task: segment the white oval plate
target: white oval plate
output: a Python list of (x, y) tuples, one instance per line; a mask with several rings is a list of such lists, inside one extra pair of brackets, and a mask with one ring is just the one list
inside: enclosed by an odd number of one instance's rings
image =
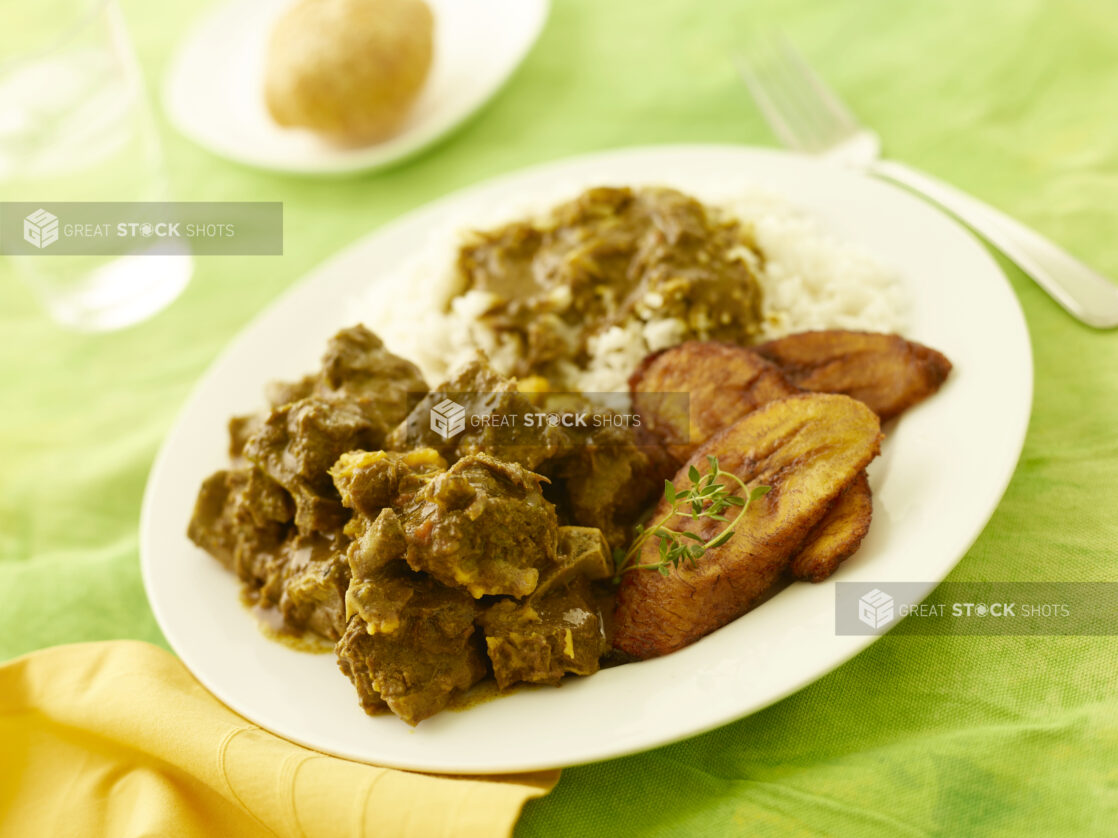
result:
[(435, 16), (435, 53), (429, 77), (400, 132), (382, 142), (352, 149), (330, 144), (307, 130), (283, 128), (271, 119), (264, 102), (263, 88), (265, 47), (275, 19), (293, 0), (232, 0), (209, 12), (191, 31), (172, 64), (164, 86), (164, 105), (171, 122), (185, 135), (215, 153), (250, 166), (305, 174), (338, 174), (376, 169), (415, 154), (456, 127), (496, 93), (524, 58), (540, 34), (548, 14), (549, 0), (427, 0)]
[[(264, 382), (313, 369), (329, 335), (348, 322), (345, 303), (401, 267), (447, 217), (482, 216), (495, 205), (597, 183), (662, 183), (702, 196), (752, 184), (777, 193), (810, 211), (841, 238), (862, 243), (898, 269), (912, 300), (909, 335), (946, 353), (956, 368), (941, 392), (900, 419), (870, 472), (876, 501), (872, 528), (861, 549), (833, 578), (845, 581), (914, 581), (931, 588), (948, 573), (983, 529), (1013, 473), (1030, 415), (1032, 380), (1030, 344), (1020, 307), (1001, 271), (976, 240), (954, 222), (914, 197), (890, 185), (792, 154), (723, 146), (690, 146), (624, 150), (563, 161), (506, 176), (442, 199), (389, 224), (336, 255), (282, 297), (240, 334), (200, 381), (161, 448), (147, 486), (141, 525), (142, 569), (152, 607), (170, 644), (201, 682), (238, 713), (281, 736), (327, 753), (388, 766), (447, 773), (498, 773), (564, 766), (615, 757), (697, 734), (754, 712), (817, 679), (868, 645), (874, 637), (835, 635), (833, 583), (797, 583), (735, 622), (676, 654), (567, 681), (561, 688), (524, 691), (459, 712), (445, 712), (412, 729), (394, 717), (367, 717), (331, 655), (305, 655), (266, 639), (240, 602), (236, 579), (184, 537), (198, 485), (225, 462), (227, 417), (261, 407)], [(385, 294), (407, 293), (382, 281)]]

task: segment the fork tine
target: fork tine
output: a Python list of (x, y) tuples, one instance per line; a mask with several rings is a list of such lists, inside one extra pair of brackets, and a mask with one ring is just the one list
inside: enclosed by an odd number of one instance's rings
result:
[(780, 102), (787, 118), (798, 125), (804, 149), (810, 153), (822, 152), (834, 139), (835, 127), (830, 116), (822, 107), (814, 91), (807, 83), (799, 71), (779, 49), (775, 47), (771, 50), (769, 73), (774, 98)]
[(805, 150), (806, 144), (799, 131), (792, 123), (770, 93), (768, 85), (762, 81), (763, 75), (754, 56), (738, 55), (736, 61), (737, 67), (751, 94), (774, 132), (784, 144), (794, 149)]
[(844, 133), (850, 134), (859, 130), (860, 126), (858, 121), (833, 91), (817, 74), (798, 50), (782, 34), (778, 39), (779, 49), (791, 67), (794, 67), (815, 95), (842, 128)]
[(755, 40), (746, 57), (738, 56), (738, 69), (762, 112), (779, 139), (790, 147), (811, 153), (822, 152), (859, 130), (857, 121), (836, 96), (811, 69), (807, 63), (782, 35), (767, 39), (764, 45)]
[(833, 128), (826, 113), (821, 114), (821, 107), (813, 91), (787, 57), (776, 48), (771, 37), (763, 41), (755, 39), (745, 58), (739, 58), (739, 69), (756, 102), (778, 138), (787, 146), (809, 153), (821, 151), (832, 139)]

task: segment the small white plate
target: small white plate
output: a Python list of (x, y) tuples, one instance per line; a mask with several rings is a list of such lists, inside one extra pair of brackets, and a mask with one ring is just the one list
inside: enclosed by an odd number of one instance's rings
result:
[(172, 64), (164, 88), (164, 104), (171, 122), (185, 135), (215, 153), (249, 166), (305, 174), (336, 174), (369, 170), (395, 163), (425, 148), (459, 125), (498, 91), (537, 40), (548, 15), (549, 0), (427, 0), (435, 17), (435, 50), (430, 74), (402, 129), (384, 142), (357, 148), (338, 147), (303, 129), (283, 128), (272, 120), (265, 106), (263, 90), (265, 48), (275, 19), (293, 0), (230, 0), (209, 12), (191, 31)]
[(313, 369), (331, 333), (350, 324), (347, 302), (375, 287), (387, 294), (407, 293), (390, 281), (450, 218), (481, 217), (494, 208), (595, 184), (662, 183), (705, 197), (757, 185), (803, 207), (844, 240), (859, 242), (897, 269), (912, 301), (909, 336), (943, 351), (956, 365), (942, 392), (907, 413), (891, 432), (870, 472), (875, 504), (873, 525), (860, 550), (833, 578), (850, 582), (919, 581), (927, 593), (959, 560), (989, 520), (1014, 470), (1029, 419), (1032, 389), (1031, 347), (1020, 307), (1001, 271), (979, 243), (955, 222), (899, 188), (789, 153), (717, 145), (624, 150), (564, 161), (506, 176), (442, 199), (381, 228), (332, 258), (282, 297), (239, 335), (200, 381), (161, 448), (147, 485), (141, 524), (142, 569), (152, 608), (170, 644), (200, 681), (231, 708), (270, 731), (318, 750), (387, 766), (447, 773), (499, 773), (572, 765), (631, 753), (706, 731), (764, 707), (822, 676), (871, 643), (873, 636), (835, 636), (834, 584), (796, 583), (743, 617), (691, 646), (660, 659), (612, 668), (554, 689), (526, 690), (458, 712), (444, 712), (412, 729), (394, 717), (367, 717), (333, 657), (302, 654), (265, 638), (238, 599), (238, 583), (223, 567), (189, 542), (184, 535), (199, 484), (208, 473), (225, 465), (226, 423), (231, 415), (261, 408), (264, 382)]

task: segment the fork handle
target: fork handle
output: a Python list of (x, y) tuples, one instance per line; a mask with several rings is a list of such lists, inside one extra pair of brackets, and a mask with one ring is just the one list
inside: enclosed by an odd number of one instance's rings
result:
[(1046, 291), (1057, 303), (1082, 322), (1099, 329), (1118, 328), (1118, 286), (1043, 236), (996, 209), (950, 185), (898, 162), (883, 160), (871, 166), (874, 173), (919, 193), (953, 214), (987, 239)]

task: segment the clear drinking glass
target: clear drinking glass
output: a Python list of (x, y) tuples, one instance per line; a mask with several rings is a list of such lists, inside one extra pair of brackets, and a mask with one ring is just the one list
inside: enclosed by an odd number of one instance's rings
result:
[[(165, 201), (167, 196), (161, 151), (138, 66), (116, 0), (0, 0), (3, 21), (0, 25), (0, 201)], [(142, 244), (134, 252), (89, 256), (65, 255), (10, 255), (6, 256), (57, 321), (72, 328), (90, 331), (109, 330), (135, 323), (159, 311), (179, 295), (192, 274), (192, 257), (184, 245), (170, 251), (164, 245), (156, 256), (145, 252)]]

